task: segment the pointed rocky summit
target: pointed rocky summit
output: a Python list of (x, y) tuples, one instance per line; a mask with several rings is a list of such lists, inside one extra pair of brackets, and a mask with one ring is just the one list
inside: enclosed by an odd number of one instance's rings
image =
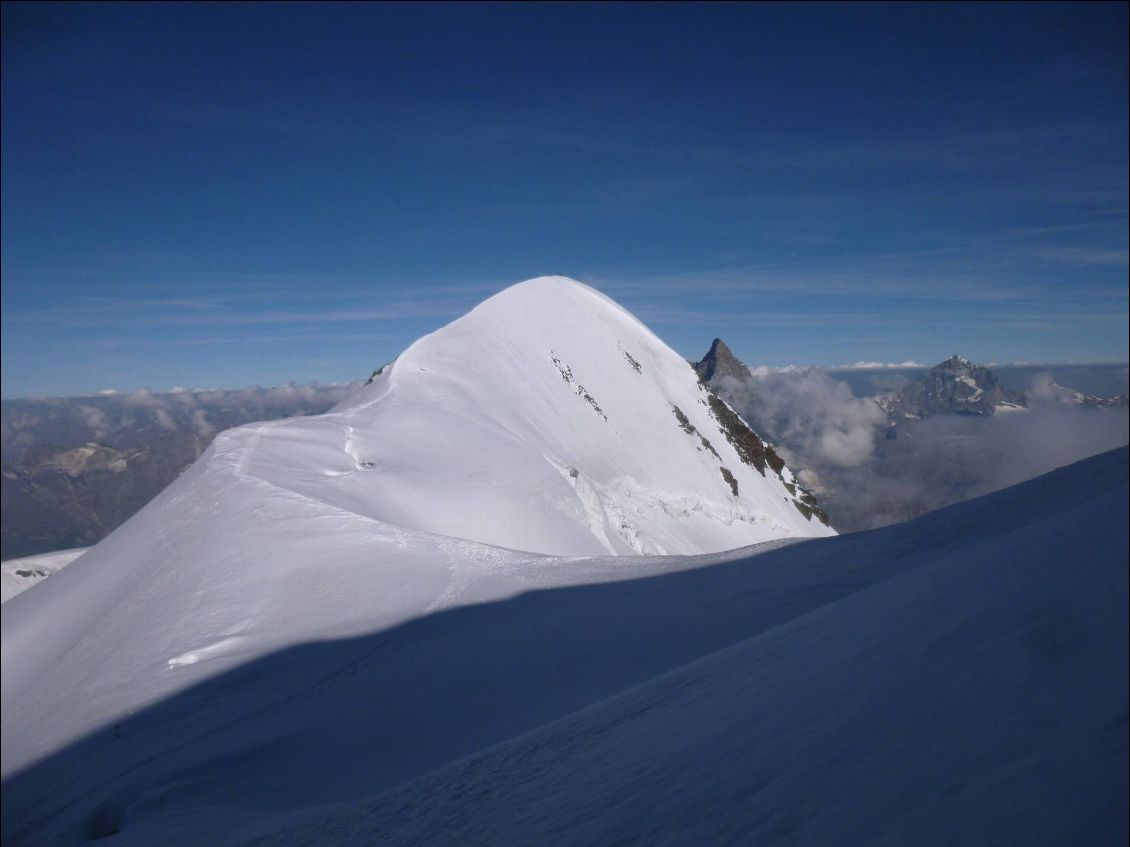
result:
[(749, 375), (749, 368), (738, 359), (721, 339), (715, 337), (709, 350), (702, 360), (694, 365), (694, 369), (702, 381), (707, 383), (716, 377), (730, 376), (739, 379), (746, 379)]

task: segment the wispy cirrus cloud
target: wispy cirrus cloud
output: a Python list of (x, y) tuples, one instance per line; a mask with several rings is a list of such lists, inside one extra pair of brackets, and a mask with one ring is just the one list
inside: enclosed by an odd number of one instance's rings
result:
[(1104, 265), (1126, 267), (1130, 262), (1130, 250), (1124, 249), (1110, 249), (1079, 247), (1047, 247), (1033, 249), (1034, 256), (1077, 266)]

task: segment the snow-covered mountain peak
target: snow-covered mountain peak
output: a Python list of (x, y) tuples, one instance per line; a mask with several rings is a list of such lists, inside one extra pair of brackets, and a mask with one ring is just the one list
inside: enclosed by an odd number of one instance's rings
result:
[(531, 320), (536, 320), (546, 327), (557, 325), (567, 316), (587, 315), (591, 317), (593, 309), (604, 309), (638, 328), (646, 330), (643, 324), (615, 301), (595, 288), (565, 276), (553, 275), (534, 278), (510, 285), (475, 307), (464, 317), (494, 315), (504, 320), (512, 318), (516, 309)]
[[(517, 283), (490, 297), (450, 324), (417, 340), (387, 370), (396, 384), (429, 373), (428, 365), (439, 365), (446, 357), (454, 356), (470, 378), (486, 361), (483, 355), (528, 352), (533, 348), (552, 349), (554, 345), (578, 346), (591, 342), (607, 353), (609, 337), (625, 334), (647, 336), (656, 343), (662, 344), (641, 322), (607, 296), (584, 284), (563, 276), (544, 276)], [(373, 398), (363, 393), (342, 403), (337, 410), (363, 405)]]
[[(542, 277), (508, 287), (447, 326), (418, 340), (366, 387), (318, 423), (321, 430), (337, 426), (348, 458), (335, 460), (332, 478), (312, 478), (266, 443), (252, 469), (272, 481), (389, 523), (511, 548), (558, 554), (705, 553), (782, 537), (831, 534), (815, 505), (772, 451), (727, 407), (700, 384), (689, 365), (626, 310), (593, 288), (564, 277)], [(303, 430), (307, 422), (282, 427)]]

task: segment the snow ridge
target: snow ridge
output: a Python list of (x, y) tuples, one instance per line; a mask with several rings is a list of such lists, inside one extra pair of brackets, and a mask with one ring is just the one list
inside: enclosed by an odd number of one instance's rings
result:
[[(248, 472), (309, 496), (396, 525), (510, 548), (559, 555), (636, 554), (643, 550), (682, 554), (709, 552), (780, 538), (832, 535), (778, 467), (772, 477), (755, 478), (717, 419), (717, 403), (683, 360), (633, 317), (596, 290), (562, 277), (545, 277), (511, 286), (446, 327), (418, 340), (366, 387), (325, 416), (286, 423), (258, 444)], [(326, 442), (343, 439), (348, 425), (353, 456), (348, 467), (326, 455), (320, 473), (311, 474), (309, 457)], [(682, 438), (667, 409), (679, 405), (713, 448)], [(735, 476), (737, 493), (720, 472), (722, 466)], [(301, 443), (302, 468), (290, 459)], [(681, 501), (698, 503), (697, 508), (671, 509)], [(578, 475), (562, 477), (560, 467), (573, 468)]]

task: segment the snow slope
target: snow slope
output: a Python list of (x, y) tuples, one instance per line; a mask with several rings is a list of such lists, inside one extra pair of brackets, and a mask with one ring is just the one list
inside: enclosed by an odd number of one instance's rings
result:
[(352, 512), (400, 526), (522, 550), (563, 555), (711, 553), (782, 537), (832, 535), (833, 531), (796, 508), (799, 496), (789, 469), (757, 468), (741, 457), (710, 406), (710, 396), (686, 362), (626, 311), (592, 288), (562, 277), (543, 277), (512, 286), (439, 331), (417, 341), (369, 385), (325, 416), (282, 422), (263, 429), (243, 469), (249, 475)]
[[(918, 566), (761, 633), (752, 626), (750, 637), (538, 730), (471, 756), (374, 798), (338, 810), (255, 843), (281, 845), (642, 843), (647, 844), (1124, 844), (1127, 839), (1127, 456), (1125, 448), (1029, 485), (1062, 507), (1042, 520), (1015, 528), (1011, 523), (938, 549)], [(972, 510), (959, 505), (942, 518), (967, 531)], [(977, 504), (994, 515), (1018, 493), (1010, 491)], [(802, 561), (813, 553), (804, 544), (780, 554)], [(1066, 485), (1084, 496), (1056, 498), (1055, 484)], [(898, 528), (871, 535), (872, 544), (900, 533)]]
[[(1124, 843), (1127, 817), (1127, 450), (1123, 448), (1001, 492), (879, 531), (698, 557), (566, 559), (512, 553), (403, 530), (396, 538), (352, 533), (342, 514), (325, 506), (318, 547), (347, 542), (375, 561), (402, 563), (377, 587), (322, 554), (324, 576), (282, 561), (263, 605), (294, 597), (290, 612), (229, 637), (246, 643), (253, 662), (201, 645), (196, 664), (147, 665), (141, 660), (170, 637), (158, 624), (115, 643), (138, 664), (130, 669), (105, 658), (108, 635), (130, 618), (116, 605), (86, 641), (40, 668), (42, 680), (15, 679), (21, 693), (4, 704), (5, 763), (23, 757), (3, 788), (5, 844), (66, 844), (113, 834), (114, 845), (236, 844), (260, 838), (274, 844), (517, 843)], [(398, 627), (360, 617), (385, 592), (418, 591), (422, 601), (448, 568), (467, 567), (475, 597), (511, 597), (427, 614)], [(331, 606), (342, 614), (337, 635), (266, 655), (265, 633), (327, 617)], [(26, 743), (98, 700), (104, 702), (103, 721), (68, 747)], [(186, 562), (212, 554), (243, 602), (238, 564), (203, 541), (193, 550), (176, 544), (153, 551)], [(282, 533), (302, 505), (281, 495), (251, 504)], [(6, 606), (27, 612), (72, 574), (91, 572), (85, 560)], [(137, 574), (129, 588), (134, 607), (172, 606)], [(301, 523), (285, 540), (299, 559), (312, 552)], [(240, 509), (239, 497), (200, 505), (202, 515)], [(169, 680), (168, 698), (155, 703), (157, 679)], [(208, 593), (187, 577), (179, 594)], [(126, 706), (140, 687), (150, 699)], [(193, 677), (209, 664), (226, 672)], [(197, 622), (219, 605), (212, 595)]]
[(89, 548), (74, 548), (9, 560), (0, 563), (0, 603), (4, 603), (65, 567), (84, 553)]

